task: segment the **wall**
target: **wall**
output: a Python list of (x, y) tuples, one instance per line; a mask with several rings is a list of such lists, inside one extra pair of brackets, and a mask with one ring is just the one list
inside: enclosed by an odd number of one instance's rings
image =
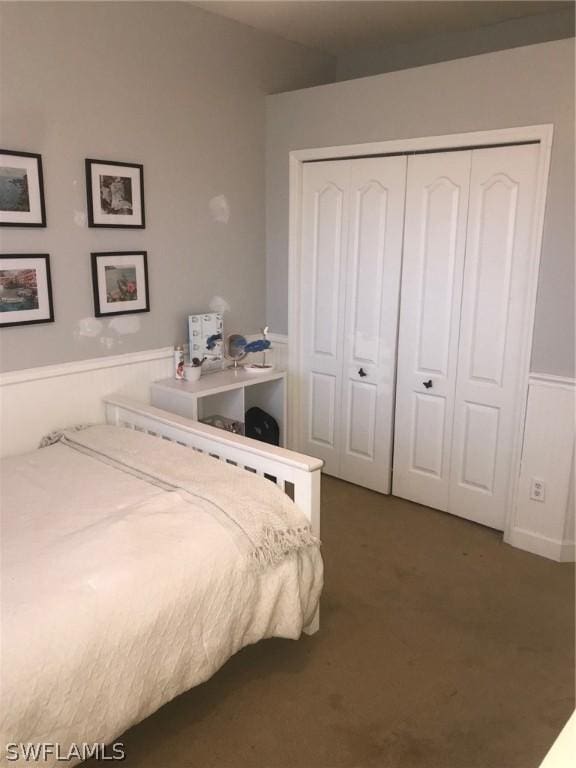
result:
[(275, 333), (287, 332), (288, 234), (288, 155), (294, 149), (418, 137), (545, 123), (555, 124), (531, 367), (533, 371), (572, 376), (574, 372), (574, 39), (534, 45), (268, 97), (267, 101), (267, 321)]
[(575, 9), (571, 7), (563, 10), (511, 19), (499, 23), (432, 36), (426, 39), (384, 46), (366, 47), (345, 52), (337, 58), (336, 81), (346, 80), (434, 63), (553, 40), (574, 37)]
[[(574, 477), (575, 439), (574, 428), (576, 380), (544, 376), (532, 376), (529, 384), (526, 419), (522, 455), (522, 463), (518, 486), (517, 503), (505, 538), (510, 544), (559, 561), (573, 561), (576, 553), (574, 539)], [(533, 479), (544, 481), (544, 490), (539, 500), (531, 497)]]
[[(255, 331), (265, 322), (264, 184), (265, 94), (332, 80), (334, 59), (181, 3), (47, 3), (0, 3), (0, 147), (41, 153), (43, 157), (48, 225), (46, 229), (1, 229), (1, 250), (5, 253), (50, 253), (56, 321), (52, 324), (1, 329), (1, 370), (10, 370), (170, 345), (185, 338), (186, 315), (207, 309), (212, 296), (222, 296), (231, 307), (225, 323), (228, 330)], [(88, 229), (86, 225), (85, 157), (144, 163), (147, 226), (144, 231)], [(91, 251), (141, 249), (148, 250), (151, 313), (132, 316), (136, 324), (103, 322), (99, 328), (94, 325), (90, 268)], [(228, 224), (213, 220), (208, 201), (223, 194), (231, 207)]]

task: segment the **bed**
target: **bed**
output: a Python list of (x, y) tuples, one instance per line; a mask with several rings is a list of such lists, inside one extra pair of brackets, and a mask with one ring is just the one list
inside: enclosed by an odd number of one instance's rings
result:
[(40, 450), (3, 460), (2, 571), (1, 682), (0, 743), (5, 746), (0, 765), (27, 764), (14, 746), (7, 755), (6, 744), (59, 744), (41, 765), (59, 765), (58, 757), (72, 755), (69, 766), (83, 761), (75, 745), (107, 744), (178, 694), (208, 679), (229, 657), (244, 646), (272, 636), (296, 639), (318, 629), (318, 605), (323, 575), (319, 544), (319, 461), (206, 426), (118, 396), (106, 400), (106, 424), (54, 433)]

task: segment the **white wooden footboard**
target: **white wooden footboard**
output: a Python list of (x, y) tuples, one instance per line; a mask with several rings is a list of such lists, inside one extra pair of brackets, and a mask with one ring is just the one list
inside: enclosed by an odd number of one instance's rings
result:
[[(104, 399), (107, 423), (115, 425), (124, 426), (153, 434), (209, 455), (215, 458), (244, 468), (248, 471), (264, 476), (279, 485), (294, 501), (310, 522), (315, 535), (320, 536), (320, 476), (323, 463), (321, 460), (218, 429), (121, 396), (113, 396)], [(318, 629), (318, 613), (305, 630), (309, 635)]]

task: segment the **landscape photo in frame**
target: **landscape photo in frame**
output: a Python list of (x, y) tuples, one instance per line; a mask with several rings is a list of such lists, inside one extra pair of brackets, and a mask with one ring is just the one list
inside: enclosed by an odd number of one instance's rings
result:
[(8, 254), (0, 256), (0, 327), (24, 325), (35, 323), (48, 323), (54, 320), (49, 258), (48, 254)]
[(42, 160), (39, 154), (0, 149), (0, 226), (25, 227), (46, 227), (46, 218), (43, 181)]

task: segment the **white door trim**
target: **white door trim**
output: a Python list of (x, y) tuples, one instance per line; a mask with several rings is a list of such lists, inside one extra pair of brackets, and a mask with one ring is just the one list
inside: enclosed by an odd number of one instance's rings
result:
[(372, 155), (495, 146), (504, 144), (536, 141), (540, 143), (539, 164), (537, 178), (537, 194), (531, 239), (531, 250), (528, 298), (524, 324), (525, 332), (520, 354), (521, 368), (514, 415), (515, 432), (505, 529), (505, 536), (510, 526), (518, 488), (522, 444), (526, 411), (537, 290), (553, 132), (553, 124), (545, 124), (483, 131), (329, 147), (314, 148), (291, 151), (289, 155), (289, 289), (288, 306), (289, 368), (288, 403), (289, 407), (288, 430), (288, 446), (292, 447), (299, 444), (298, 424), (301, 341), (299, 284), (301, 275), (300, 231), (300, 213), (302, 189), (303, 164), (307, 161), (357, 157)]

